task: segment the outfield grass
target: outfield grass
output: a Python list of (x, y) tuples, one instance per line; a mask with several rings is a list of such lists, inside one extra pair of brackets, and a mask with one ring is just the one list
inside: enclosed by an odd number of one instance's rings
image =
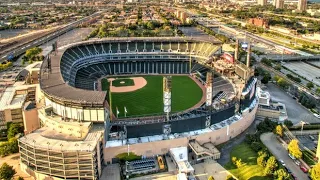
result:
[[(147, 85), (140, 89), (133, 92), (121, 93), (112, 93), (112, 108), (114, 113), (116, 113), (116, 107), (118, 107), (119, 112), (119, 117), (124, 117), (124, 107), (126, 107), (128, 112), (127, 116), (145, 115), (149, 115), (154, 114), (163, 113), (163, 101), (162, 82), (163, 76), (141, 76), (146, 79)], [(201, 89), (192, 79), (187, 76), (172, 76), (172, 112), (182, 111), (192, 107), (196, 104), (201, 100), (203, 94)], [(104, 90), (104, 80), (102, 80), (102, 87)]]
[(235, 157), (240, 158), (245, 164), (247, 164), (242, 167), (238, 168), (232, 163), (231, 158), (230, 160), (224, 167), (240, 180), (249, 180), (247, 179), (254, 180), (267, 180), (271, 178), (269, 178), (264, 176), (263, 171), (264, 173), (264, 168), (258, 165), (257, 164), (257, 153), (253, 151), (247, 143), (243, 142), (233, 148), (230, 154), (230, 158)]

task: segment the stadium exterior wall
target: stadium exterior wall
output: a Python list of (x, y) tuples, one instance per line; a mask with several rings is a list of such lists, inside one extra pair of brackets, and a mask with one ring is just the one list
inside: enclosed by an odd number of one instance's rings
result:
[[(129, 146), (129, 151), (134, 153), (138, 155), (152, 156), (158, 154), (164, 154), (168, 152), (170, 148), (178, 147), (183, 146), (188, 146), (189, 140), (195, 139), (201, 144), (211, 141), (213, 144), (218, 145), (227, 141), (235, 137), (240, 134), (250, 126), (254, 120), (257, 109), (257, 104), (251, 112), (243, 112), (242, 119), (234, 123), (229, 126), (229, 134), (227, 134), (227, 127), (222, 128), (211, 132), (202, 134), (195, 136), (186, 137), (168, 140), (165, 140), (145, 143), (133, 144)], [(124, 153), (128, 151), (128, 145), (122, 145), (124, 146), (112, 147), (104, 148), (104, 163), (111, 163), (113, 158), (120, 153)]]

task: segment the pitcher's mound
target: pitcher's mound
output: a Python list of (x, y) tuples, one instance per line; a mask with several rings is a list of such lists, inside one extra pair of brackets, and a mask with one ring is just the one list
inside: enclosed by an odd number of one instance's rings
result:
[[(132, 78), (128, 78), (126, 79), (130, 79), (134, 81), (134, 85), (126, 86), (111, 86), (111, 92), (121, 93), (126, 92), (130, 92), (135, 91), (144, 87), (147, 83), (147, 81), (142, 77), (130, 77)], [(109, 78), (108, 81), (110, 82), (115, 80), (115, 78)], [(120, 81), (120, 84), (125, 84), (125, 81)]]

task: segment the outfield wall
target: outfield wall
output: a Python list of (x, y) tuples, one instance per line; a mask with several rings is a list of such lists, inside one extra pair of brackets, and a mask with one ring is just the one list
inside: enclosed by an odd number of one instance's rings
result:
[[(171, 127), (171, 133), (179, 133), (198, 130), (207, 128), (206, 127), (206, 115), (198, 117), (190, 118), (189, 118), (182, 120), (170, 121)], [(130, 138), (142, 137), (147, 136), (158, 135), (163, 134), (163, 125), (167, 124), (169, 123), (162, 122), (160, 123), (147, 124), (141, 125), (142, 124), (137, 125), (133, 125), (131, 126), (127, 125), (127, 137)], [(217, 112), (212, 113), (211, 116), (211, 124), (213, 124), (218, 123), (231, 117), (235, 114), (235, 105), (233, 105), (228, 108), (224, 110)]]
[[(138, 155), (150, 156), (160, 154), (164, 154), (168, 152), (170, 148), (178, 147), (183, 146), (188, 146), (189, 140), (195, 139), (201, 144), (211, 141), (213, 144), (217, 145), (225, 142), (235, 137), (240, 134), (244, 131), (251, 125), (254, 120), (257, 109), (257, 104), (251, 111), (247, 111), (243, 112), (241, 119), (234, 123), (229, 126), (229, 133), (227, 133), (228, 128), (226, 127), (206, 133), (194, 136), (185, 137), (174, 139), (157, 141), (153, 142), (135, 144), (129, 145), (129, 151), (134, 153)], [(104, 157), (105, 163), (111, 163), (113, 158), (117, 155), (121, 153), (126, 153), (128, 150), (128, 145), (122, 145), (124, 146), (112, 147), (104, 148)]]

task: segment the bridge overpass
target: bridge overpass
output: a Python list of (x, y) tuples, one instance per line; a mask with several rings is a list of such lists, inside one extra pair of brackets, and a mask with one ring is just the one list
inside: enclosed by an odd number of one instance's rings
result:
[[(319, 60), (320, 62), (320, 55), (308, 56), (292, 55), (283, 55), (283, 57), (280, 53), (279, 55), (262, 55), (268, 59), (270, 59), (276, 61), (310, 61)], [(260, 56), (260, 57), (264, 58), (261, 56)]]
[(68, 24), (59, 29), (58, 29), (50, 34), (48, 34), (27, 42), (22, 42), (21, 44), (15, 45), (1, 52), (0, 50), (0, 62), (7, 60), (8, 56), (12, 55), (15, 57), (19, 56), (25, 53), (27, 49), (29, 49), (38, 46), (47, 42), (71, 30), (78, 26), (78, 25), (99, 15), (104, 11), (100, 11), (88, 16), (74, 22)]

